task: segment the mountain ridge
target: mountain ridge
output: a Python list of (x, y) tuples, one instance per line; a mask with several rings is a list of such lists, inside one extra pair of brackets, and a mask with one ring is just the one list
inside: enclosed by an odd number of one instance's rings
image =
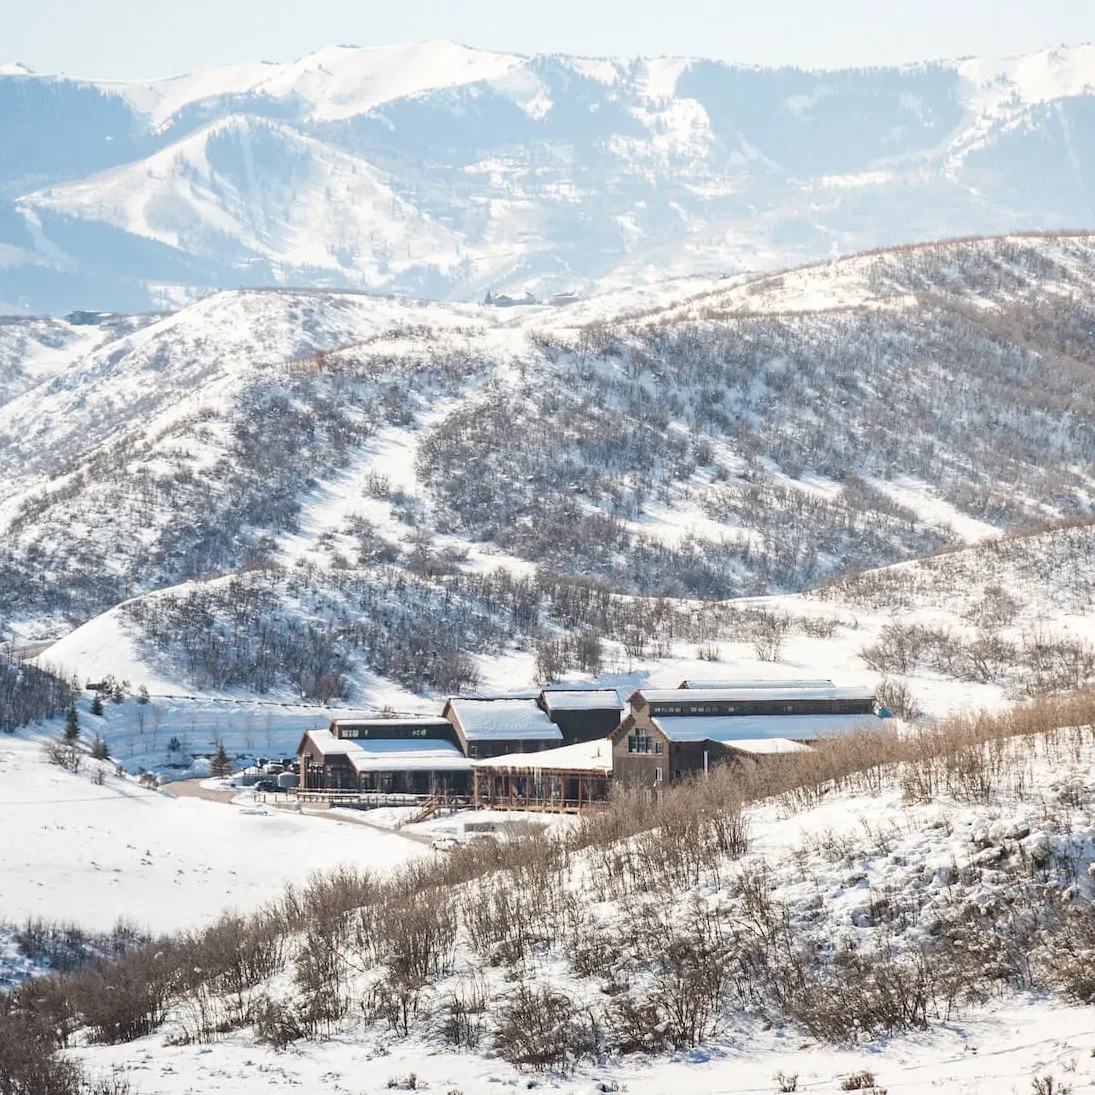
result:
[[(1018, 57), (828, 72), (736, 66), (697, 58), (620, 60), (490, 53), (444, 43), (363, 49), (335, 47), (286, 64), (244, 64), (126, 85), (23, 73), (0, 75), (0, 135), (12, 151), (0, 174), (0, 312), (55, 312), (91, 307), (130, 312), (185, 303), (214, 289), (269, 284), (376, 288), (438, 299), (478, 299), (489, 289), (513, 294), (596, 291), (694, 273), (758, 271), (920, 239), (1092, 225), (1095, 166), (1095, 51), (1088, 45)], [(168, 154), (229, 118), (246, 118), (238, 141), (215, 143), (201, 202), (188, 198), (193, 164)], [(375, 173), (392, 196), (371, 204), (345, 183)], [(414, 239), (393, 264), (390, 245), (414, 224), (431, 225), (433, 245)], [(294, 232), (314, 245), (305, 253), (291, 242)]]

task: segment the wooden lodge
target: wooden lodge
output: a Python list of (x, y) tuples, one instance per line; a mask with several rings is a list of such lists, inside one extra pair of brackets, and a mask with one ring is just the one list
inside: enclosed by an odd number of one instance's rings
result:
[(615, 690), (557, 688), (517, 695), (450, 697), (440, 717), (343, 719), (333, 721), (328, 729), (306, 731), (299, 746), (301, 790), (462, 797), (483, 808), (558, 811), (578, 811), (605, 801), (615, 780), (656, 792), (673, 783), (700, 775), (721, 764), (778, 763), (779, 758), (808, 749), (817, 740), (841, 734), (886, 730), (892, 723), (869, 689), (838, 687), (828, 680), (740, 681), (685, 681), (676, 689), (639, 689), (623, 707)]
[(607, 738), (582, 742), (555, 749), (498, 756), (476, 762), (474, 769), (473, 805), (477, 808), (509, 809), (537, 811), (574, 812), (605, 802), (609, 795), (613, 773), (612, 743)]
[(629, 698), (630, 712), (612, 734), (614, 777), (624, 782), (657, 790), (667, 784), (700, 774), (719, 764), (764, 761), (808, 748), (810, 743), (826, 737), (886, 728), (876, 712), (874, 692), (859, 688), (838, 688), (830, 682), (742, 682), (709, 688), (689, 681), (687, 688), (638, 690)]
[(326, 730), (305, 731), (297, 750), (300, 766), (299, 786), (303, 790), (336, 790), (433, 795), (468, 795), (471, 789), (471, 764), (456, 741), (452, 724), (445, 719), (427, 717), (383, 719), (334, 720)]

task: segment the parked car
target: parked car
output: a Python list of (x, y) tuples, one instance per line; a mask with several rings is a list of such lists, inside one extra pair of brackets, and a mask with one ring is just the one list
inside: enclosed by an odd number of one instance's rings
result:
[(253, 784), (253, 789), (258, 792), (270, 793), (271, 792), (277, 792), (279, 788), (276, 781), (271, 779), (262, 779)]

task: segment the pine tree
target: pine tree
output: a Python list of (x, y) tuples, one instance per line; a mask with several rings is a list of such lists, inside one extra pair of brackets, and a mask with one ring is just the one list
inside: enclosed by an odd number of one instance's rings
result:
[(137, 699), (139, 704), (146, 705), (150, 702), (150, 695), (146, 686), (142, 684), (139, 689)]
[(67, 743), (71, 744), (76, 742), (79, 738), (80, 732), (77, 709), (74, 700), (68, 708), (66, 715), (66, 720), (63, 735), (63, 740)]
[(90, 707), (90, 713), (95, 716), (100, 717), (103, 715), (103, 705), (101, 696), (98, 690), (96, 691), (93, 697)]
[(91, 750), (91, 755), (94, 759), (104, 761), (109, 759), (109, 752), (107, 743), (102, 737), (96, 737)]
[(217, 749), (211, 761), (210, 770), (211, 776), (216, 777), (225, 777), (231, 775), (233, 764), (222, 742), (218, 742)]

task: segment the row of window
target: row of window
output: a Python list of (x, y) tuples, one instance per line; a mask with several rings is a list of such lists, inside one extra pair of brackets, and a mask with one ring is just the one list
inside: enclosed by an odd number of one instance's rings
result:
[(868, 701), (814, 700), (802, 700), (794, 702), (764, 702), (684, 705), (678, 704), (650, 704), (650, 713), (652, 717), (679, 715), (692, 716), (715, 715), (788, 714), (873, 714), (873, 705)]
[(642, 733), (637, 727), (628, 737), (628, 752), (634, 754), (652, 754), (660, 755), (663, 751), (663, 743), (659, 740), (655, 740), (652, 736)]
[[(394, 728), (384, 727), (378, 727), (379, 736), (385, 739), (412, 738), (425, 738), (429, 736), (431, 730), (426, 727)], [(339, 727), (339, 738), (346, 739), (361, 738), (370, 736), (371, 727)]]

